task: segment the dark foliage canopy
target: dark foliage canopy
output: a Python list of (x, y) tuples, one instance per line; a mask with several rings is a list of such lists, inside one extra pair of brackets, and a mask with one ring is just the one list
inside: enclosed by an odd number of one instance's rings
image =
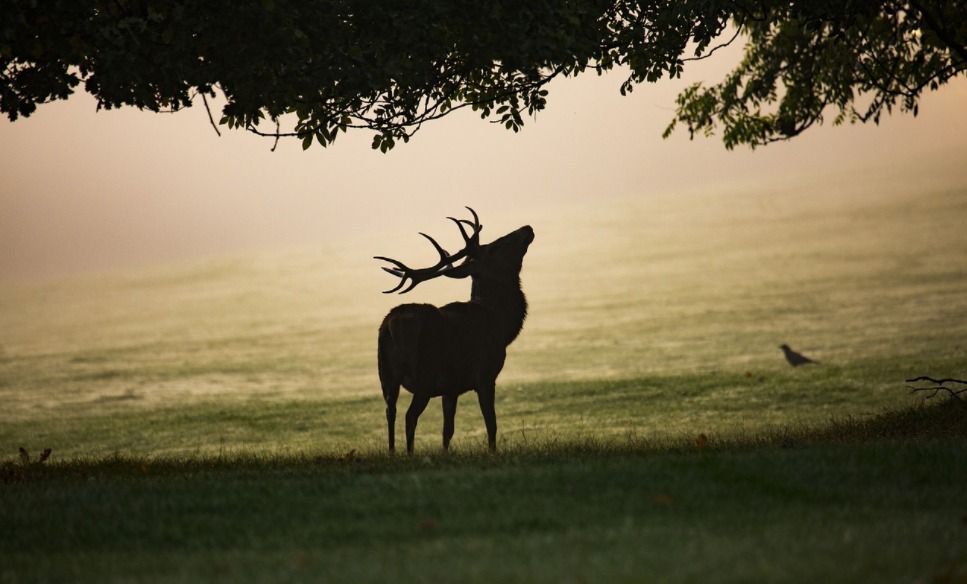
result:
[(424, 124), (465, 106), (515, 132), (547, 103), (546, 84), (554, 78), (621, 68), (630, 72), (619, 88), (625, 94), (641, 83), (679, 76), (688, 61), (704, 58), (739, 38), (746, 43), (744, 61), (718, 85), (693, 85), (679, 96), (676, 114), (665, 134), (683, 124), (691, 134), (713, 134), (720, 126), (726, 147), (759, 145), (795, 136), (834, 111), (834, 123), (875, 121), (895, 108), (916, 114), (920, 96), (967, 71), (967, 1), (739, 0), (402, 0), (390, 2), (359, 0), (0, 0), (0, 110), (11, 120), (31, 115), (39, 104), (68, 97), (80, 84), (105, 108), (128, 106), (154, 111), (179, 110), (218, 95), (225, 102), (218, 123), (274, 138), (297, 137), (307, 149), (314, 141), (325, 147), (350, 128), (374, 131), (373, 147), (385, 151), (407, 140)]

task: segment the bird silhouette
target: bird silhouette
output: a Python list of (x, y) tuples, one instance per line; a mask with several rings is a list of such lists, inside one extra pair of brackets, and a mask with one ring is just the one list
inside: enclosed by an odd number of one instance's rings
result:
[(783, 344), (779, 346), (782, 350), (787, 361), (794, 367), (806, 364), (818, 364), (819, 362), (811, 359), (801, 354), (794, 351), (786, 344)]

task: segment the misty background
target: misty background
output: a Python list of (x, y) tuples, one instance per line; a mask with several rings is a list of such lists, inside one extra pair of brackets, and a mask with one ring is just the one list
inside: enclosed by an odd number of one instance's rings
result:
[[(468, 108), (425, 127), (409, 142), (384, 155), (370, 149), (370, 132), (345, 133), (327, 150), (315, 145), (303, 153), (299, 140), (282, 140), (274, 153), (271, 140), (224, 128), (217, 137), (201, 105), (171, 115), (127, 109), (96, 112), (96, 102), (84, 92), (39, 108), (31, 118), (0, 122), (0, 282), (21, 282), (260, 250), (366, 240), (371, 235), (399, 232), (422, 246), (417, 230), (446, 231), (445, 218), (470, 204), (487, 216), (506, 217), (511, 228), (549, 212), (581, 224), (583, 208), (622, 205), (630, 198), (698, 191), (729, 192), (775, 188), (842, 175), (909, 181), (950, 180), (944, 173), (964, 167), (967, 159), (967, 80), (959, 79), (922, 99), (919, 117), (897, 114), (876, 124), (816, 127), (791, 141), (755, 150), (726, 151), (718, 137), (690, 139), (682, 127), (665, 141), (660, 135), (672, 117), (676, 95), (691, 81), (718, 82), (739, 57), (741, 46), (706, 61), (691, 63), (682, 79), (639, 85), (631, 96), (619, 96), (622, 71), (553, 81), (547, 108), (516, 134), (483, 120)], [(361, 263), (375, 252), (394, 253), (391, 249), (360, 250)]]

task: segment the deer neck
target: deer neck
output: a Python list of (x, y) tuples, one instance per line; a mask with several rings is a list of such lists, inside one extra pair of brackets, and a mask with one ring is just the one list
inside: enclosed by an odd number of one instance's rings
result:
[(507, 345), (514, 341), (522, 329), (527, 313), (527, 302), (518, 278), (512, 281), (478, 277), (474, 277), (473, 281), (470, 301), (484, 306), (491, 310), (499, 320)]

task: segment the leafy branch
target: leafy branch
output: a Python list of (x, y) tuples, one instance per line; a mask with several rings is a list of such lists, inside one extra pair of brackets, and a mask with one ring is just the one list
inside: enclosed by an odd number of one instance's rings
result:
[(833, 124), (879, 122), (882, 116), (897, 110), (917, 116), (923, 92), (935, 90), (956, 77), (967, 74), (967, 27), (960, 26), (967, 18), (967, 7), (953, 0), (930, 2), (888, 0), (872, 3), (819, 3), (763, 2), (765, 16), (735, 20), (747, 41), (744, 59), (722, 82), (708, 87), (698, 82), (678, 96), (676, 116), (664, 132), (668, 137), (679, 123), (686, 126), (690, 135), (713, 135), (720, 125), (726, 149), (744, 144), (753, 147), (790, 139), (813, 125), (822, 124), (830, 109), (834, 111)]

